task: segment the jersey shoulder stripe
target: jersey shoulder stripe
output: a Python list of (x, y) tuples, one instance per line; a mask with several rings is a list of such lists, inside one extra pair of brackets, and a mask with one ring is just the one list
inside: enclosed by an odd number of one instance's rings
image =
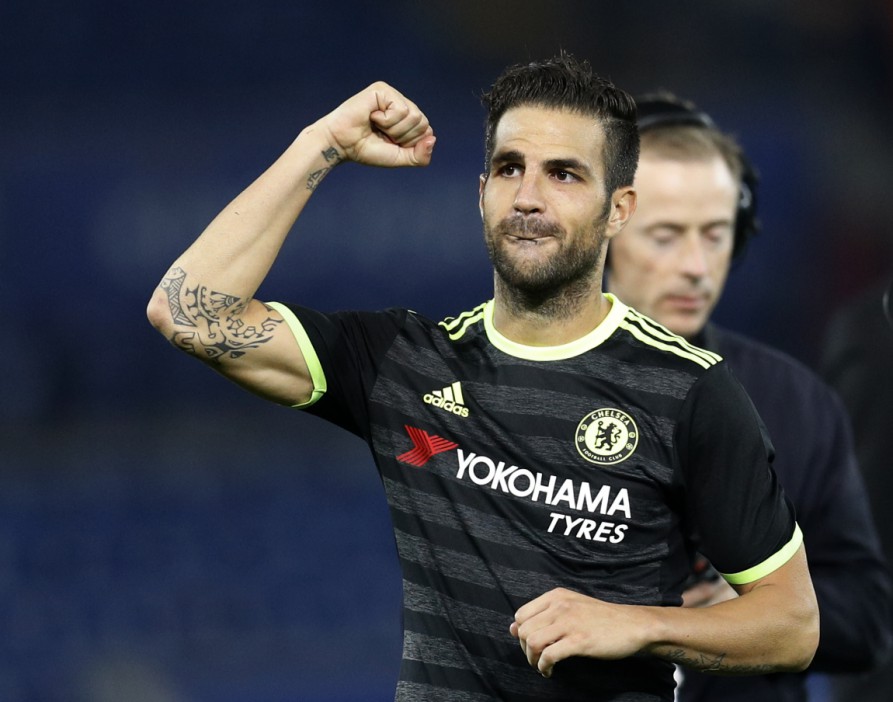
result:
[(682, 358), (688, 359), (706, 369), (716, 364), (723, 359), (720, 355), (694, 345), (683, 338), (671, 332), (663, 326), (630, 307), (628, 312), (620, 326), (641, 342), (658, 349), (672, 353)]
[(449, 336), (450, 340), (455, 341), (462, 337), (465, 333), (469, 326), (483, 319), (487, 302), (484, 302), (473, 309), (462, 313), (455, 317), (448, 317), (438, 323), (438, 325), (446, 330)]

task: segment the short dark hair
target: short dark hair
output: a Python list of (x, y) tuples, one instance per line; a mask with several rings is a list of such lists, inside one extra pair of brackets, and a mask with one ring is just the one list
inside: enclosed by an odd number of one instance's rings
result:
[(557, 56), (546, 60), (510, 66), (497, 78), (489, 91), (483, 94), (482, 101), (487, 111), (485, 130), (485, 169), (489, 172), (493, 152), (496, 127), (507, 110), (521, 106), (534, 106), (565, 110), (598, 118), (604, 127), (605, 139), (604, 157), (605, 187), (608, 196), (619, 187), (632, 185), (638, 161), (639, 147), (635, 102), (631, 96), (594, 72), (588, 61), (578, 59), (565, 51)]

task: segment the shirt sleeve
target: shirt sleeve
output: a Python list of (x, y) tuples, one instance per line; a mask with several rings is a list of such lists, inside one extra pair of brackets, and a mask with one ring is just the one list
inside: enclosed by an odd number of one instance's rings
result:
[(406, 318), (406, 310), (389, 310), (378, 312), (339, 312), (326, 314), (293, 304), (268, 303), (282, 314), (295, 337), (307, 362), (314, 385), (313, 394), (308, 402), (298, 407), (335, 424), (365, 439), (369, 438), (369, 419), (368, 400), (377, 377), (381, 363)]
[(696, 382), (685, 401), (677, 430), (676, 442), (679, 462), (685, 488), (685, 507), (687, 519), (697, 532), (701, 551), (731, 584), (746, 584), (771, 573), (790, 559), (802, 543), (802, 535), (796, 524), (793, 507), (785, 496), (771, 464), (774, 452), (766, 431), (749, 397), (723, 362), (709, 370)]

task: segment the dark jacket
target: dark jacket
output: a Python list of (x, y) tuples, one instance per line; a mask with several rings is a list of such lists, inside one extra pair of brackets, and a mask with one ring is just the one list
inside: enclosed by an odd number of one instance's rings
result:
[[(888, 563), (893, 563), (893, 516), (890, 505), (893, 494), (893, 472), (890, 465), (893, 452), (893, 330), (890, 322), (885, 318), (881, 302), (884, 288), (878, 287), (870, 289), (838, 310), (829, 325), (823, 347), (822, 374), (840, 395), (853, 421), (856, 451)], [(837, 676), (833, 679), (836, 702), (889, 702), (893, 697), (893, 659), (868, 675), (852, 676)]]
[[(776, 452), (774, 468), (794, 507), (802, 530), (821, 617), (821, 639), (811, 672), (853, 672), (869, 670), (885, 660), (893, 642), (891, 627), (891, 584), (854, 450), (849, 418), (837, 394), (806, 366), (781, 352), (733, 332), (709, 325), (694, 342), (722, 355), (750, 395), (767, 428)], [(781, 674), (747, 677), (724, 677), (705, 675), (686, 670), (678, 698), (682, 702), (754, 702), (798, 702), (806, 700), (805, 674)]]

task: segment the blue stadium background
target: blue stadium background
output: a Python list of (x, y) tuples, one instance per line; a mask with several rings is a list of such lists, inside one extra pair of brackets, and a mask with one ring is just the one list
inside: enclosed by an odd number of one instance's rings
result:
[(665, 87), (693, 99), (739, 136), (762, 173), (761, 212), (764, 230), (733, 277), (719, 319), (815, 364), (828, 318), (841, 302), (887, 277), (893, 261), (890, 116), (893, 99), (893, 5), (869, 0), (690, 3), (569, 1), (334, 2), (6, 1), (0, 8), (0, 299), (4, 300), (0, 389), (0, 700), (12, 702), (281, 702), (374, 702), (392, 699), (400, 648), (399, 576), (383, 496), (364, 445), (312, 418), (264, 404), (169, 348), (144, 319), (145, 302), (168, 264), (218, 210), (273, 159), (304, 126), (374, 79), (388, 79), (423, 107), (439, 135), (434, 163), (424, 171), (373, 172), (354, 166), (337, 170), (317, 193), (259, 296), (330, 308), (406, 305), (436, 317), (468, 308), (490, 295), (490, 280), (476, 205), (482, 146), (479, 94), (505, 64), (569, 48), (633, 93)]

